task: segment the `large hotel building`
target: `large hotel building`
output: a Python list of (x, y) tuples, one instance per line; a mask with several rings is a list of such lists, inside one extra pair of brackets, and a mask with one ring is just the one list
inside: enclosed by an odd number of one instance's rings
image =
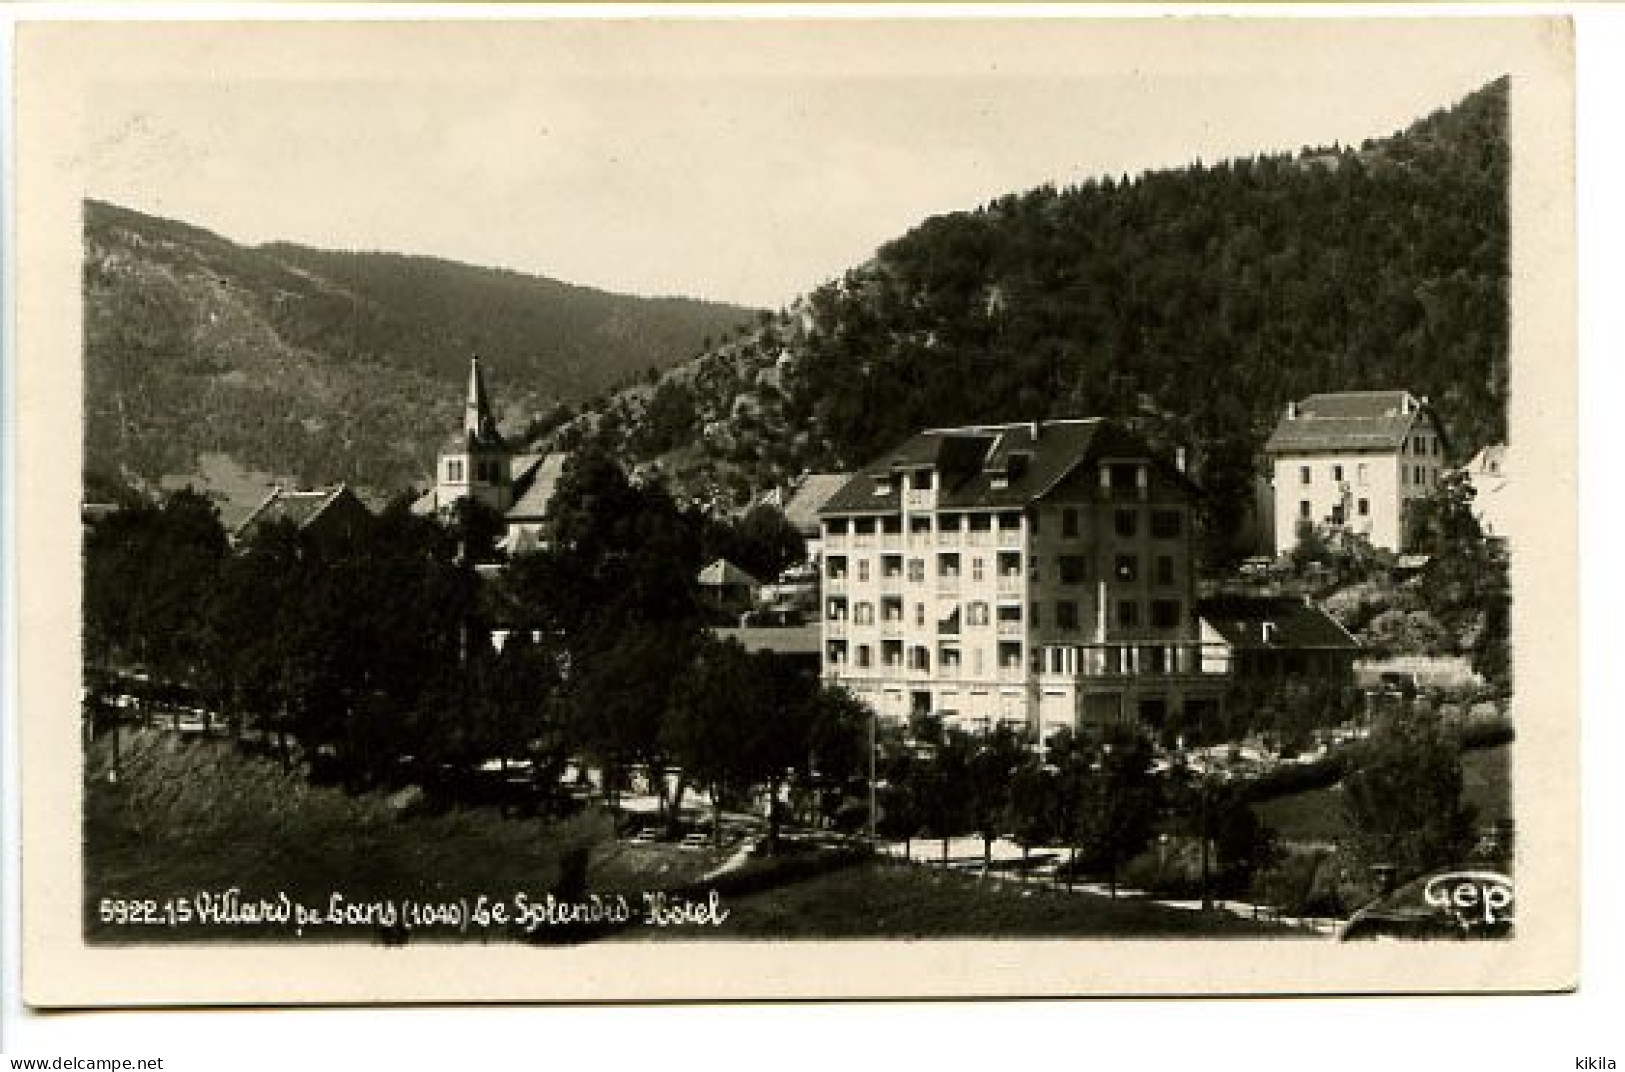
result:
[(1227, 680), (1222, 652), (1208, 652), (1195, 608), (1191, 503), (1195, 488), (1177, 465), (1154, 455), (1140, 439), (1106, 420), (1057, 421), (931, 429), (917, 434), (852, 477), (822, 508), (822, 665), (825, 679), (843, 684), (891, 720), (926, 711), (973, 730), (1004, 721), (1026, 727), (1043, 740), (1064, 727), (1088, 733), (1122, 721), (1155, 730), (1177, 714), (1189, 721), (1216, 713)]

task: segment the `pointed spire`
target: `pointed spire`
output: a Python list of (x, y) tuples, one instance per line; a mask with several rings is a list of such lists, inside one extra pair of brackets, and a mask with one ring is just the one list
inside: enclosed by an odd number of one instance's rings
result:
[(486, 390), (478, 356), (474, 355), (471, 359), (470, 374), (463, 426), (466, 437), (472, 442), (500, 444), (501, 440)]

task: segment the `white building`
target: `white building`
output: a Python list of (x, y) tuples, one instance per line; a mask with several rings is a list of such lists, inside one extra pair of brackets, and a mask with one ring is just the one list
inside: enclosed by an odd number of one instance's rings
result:
[(1286, 553), (1296, 545), (1299, 525), (1306, 520), (1323, 529), (1345, 529), (1368, 537), (1373, 545), (1398, 552), (1408, 550), (1407, 518), (1412, 503), (1432, 493), (1445, 467), (1445, 445), (1439, 422), (1426, 401), (1401, 390), (1317, 394), (1289, 404), (1264, 449), (1271, 462), (1274, 497), (1275, 552)]
[(1136, 723), (1154, 731), (1175, 718), (1209, 718), (1220, 709), (1226, 678), (1203, 658), (1192, 567), (1192, 485), (1183, 472), (1124, 429), (1097, 419), (936, 429), (921, 432), (855, 474), (821, 509), (823, 678), (849, 688), (882, 716), (899, 721), (918, 711), (973, 730), (1010, 722), (1046, 739), (1061, 728), (1095, 732), (1113, 723)]

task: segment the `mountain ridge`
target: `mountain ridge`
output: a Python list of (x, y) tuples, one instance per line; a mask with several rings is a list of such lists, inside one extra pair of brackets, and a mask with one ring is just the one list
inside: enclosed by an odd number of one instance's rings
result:
[(203, 456), (227, 456), (248, 469), (289, 474), (308, 484), (341, 480), (388, 492), (402, 489), (429, 471), (441, 434), (456, 423), (468, 357), (477, 351), (485, 361), (509, 426), (520, 429), (543, 414), (687, 357), (752, 315), (747, 308), (683, 298), (641, 298), (519, 272), (410, 253), (324, 250), (287, 241), (241, 245), (203, 227), (91, 199), (85, 203), (86, 467), (144, 484), (201, 474)]

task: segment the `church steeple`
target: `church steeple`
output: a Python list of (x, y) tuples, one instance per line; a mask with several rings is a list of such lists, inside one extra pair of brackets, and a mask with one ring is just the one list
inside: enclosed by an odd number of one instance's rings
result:
[(470, 444), (501, 446), (502, 442), (490, 404), (483, 377), (478, 356), (474, 355), (471, 359), (470, 371), (463, 426), (464, 433)]

